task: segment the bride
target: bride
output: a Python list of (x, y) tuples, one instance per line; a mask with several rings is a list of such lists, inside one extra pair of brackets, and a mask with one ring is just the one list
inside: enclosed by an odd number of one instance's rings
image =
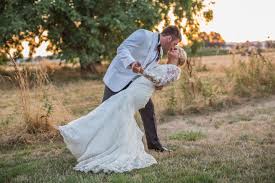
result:
[(108, 99), (88, 114), (77, 119), (63, 126), (58, 126), (58, 129), (63, 137), (67, 147), (77, 160), (78, 164), (73, 169), (85, 172), (91, 171), (95, 173), (102, 171), (105, 172), (124, 172), (136, 169), (147, 167), (157, 162), (153, 156), (145, 152), (142, 140), (143, 133), (139, 128), (134, 117), (135, 112), (144, 107), (155, 90), (155, 86), (164, 86), (178, 79), (180, 75), (180, 69), (178, 66), (182, 66), (186, 59), (186, 53), (182, 48), (178, 47), (179, 53), (179, 57), (175, 60), (170, 60), (167, 64), (161, 65), (157, 65), (151, 68), (144, 70), (139, 66), (135, 67), (140, 75), (128, 88)]

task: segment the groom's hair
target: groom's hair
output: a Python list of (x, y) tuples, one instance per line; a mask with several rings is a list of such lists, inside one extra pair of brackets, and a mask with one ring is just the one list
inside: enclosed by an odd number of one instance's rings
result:
[(162, 36), (170, 36), (168, 35), (172, 36), (173, 40), (175, 39), (179, 39), (181, 42), (182, 38), (179, 28), (176, 26), (169, 26), (165, 28), (164, 28), (162, 32), (161, 33)]

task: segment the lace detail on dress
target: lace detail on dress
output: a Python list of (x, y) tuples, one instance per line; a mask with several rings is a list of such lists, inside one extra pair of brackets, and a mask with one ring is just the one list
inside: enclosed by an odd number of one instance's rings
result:
[(103, 171), (104, 172), (117, 172), (119, 173), (147, 167), (157, 163), (153, 156), (149, 154), (144, 150), (144, 146), (142, 140), (143, 133), (139, 128), (134, 117), (135, 112), (142, 108), (146, 105), (154, 90), (153, 83), (143, 77), (140, 77), (133, 82), (128, 88), (111, 97), (100, 105), (95, 109), (86, 115), (72, 121), (66, 125), (57, 127), (63, 137), (67, 147), (75, 157), (77, 160), (77, 164), (73, 169), (79, 171), (88, 172), (90, 171), (95, 173)]
[(165, 86), (174, 81), (179, 79), (181, 71), (177, 66), (169, 64), (164, 64), (166, 65), (160, 65), (156, 66), (159, 68), (153, 68), (149, 70), (145, 70), (143, 74), (143, 76), (150, 80), (151, 81), (156, 85), (154, 86)]
[(112, 155), (118, 150), (114, 145), (114, 148), (109, 150), (113, 153), (111, 156), (106, 153), (107, 155), (103, 158), (92, 158), (87, 160), (87, 162), (77, 164), (73, 169), (78, 171), (87, 172), (91, 171), (95, 173), (101, 172), (108, 173), (114, 172), (119, 173), (130, 171), (134, 169), (138, 169), (148, 167), (152, 165), (157, 163), (157, 161), (149, 154), (148, 154), (144, 151), (144, 147), (142, 143), (142, 139), (143, 133), (138, 129), (137, 128), (136, 132), (138, 143), (137, 141), (136, 147), (137, 147), (136, 151), (132, 152), (130, 150), (127, 154), (123, 154), (121, 151), (117, 156)]
[(155, 89), (154, 85), (165, 85), (179, 78), (180, 70), (177, 66), (167, 64), (165, 65), (157, 65), (145, 71), (145, 77), (139, 77), (126, 89), (111, 97), (100, 105), (95, 109), (86, 115), (79, 118), (63, 126), (57, 127), (62, 135), (67, 147), (77, 159), (77, 165), (73, 168), (76, 170), (86, 172), (91, 171), (95, 173), (100, 171), (107, 172), (124, 172), (146, 167), (150, 166), (158, 162), (149, 154), (144, 150), (144, 146), (142, 140), (143, 133), (139, 128), (134, 117), (135, 111), (137, 111), (145, 106), (152, 95)]

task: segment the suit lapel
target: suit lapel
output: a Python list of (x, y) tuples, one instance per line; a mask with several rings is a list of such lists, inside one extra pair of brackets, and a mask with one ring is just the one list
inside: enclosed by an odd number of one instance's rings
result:
[(151, 56), (152, 58), (152, 54), (153, 52), (155, 47), (154, 42), (155, 44), (155, 39), (156, 41), (158, 37), (158, 33), (153, 33), (150, 43), (149, 51), (145, 60), (145, 61), (142, 66), (145, 67), (150, 61)]

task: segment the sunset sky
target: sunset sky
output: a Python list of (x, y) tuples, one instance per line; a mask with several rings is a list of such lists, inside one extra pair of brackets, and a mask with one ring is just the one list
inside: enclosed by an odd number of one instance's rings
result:
[(213, 6), (214, 16), (214, 20), (207, 25), (202, 25), (201, 29), (208, 32), (213, 31), (220, 33), (227, 43), (232, 41), (237, 42), (242, 42), (248, 40), (252, 41), (259, 40), (267, 40), (269, 35), (271, 40), (275, 40), (275, 4), (275, 0), (219, 0), (215, 0), (216, 4)]

